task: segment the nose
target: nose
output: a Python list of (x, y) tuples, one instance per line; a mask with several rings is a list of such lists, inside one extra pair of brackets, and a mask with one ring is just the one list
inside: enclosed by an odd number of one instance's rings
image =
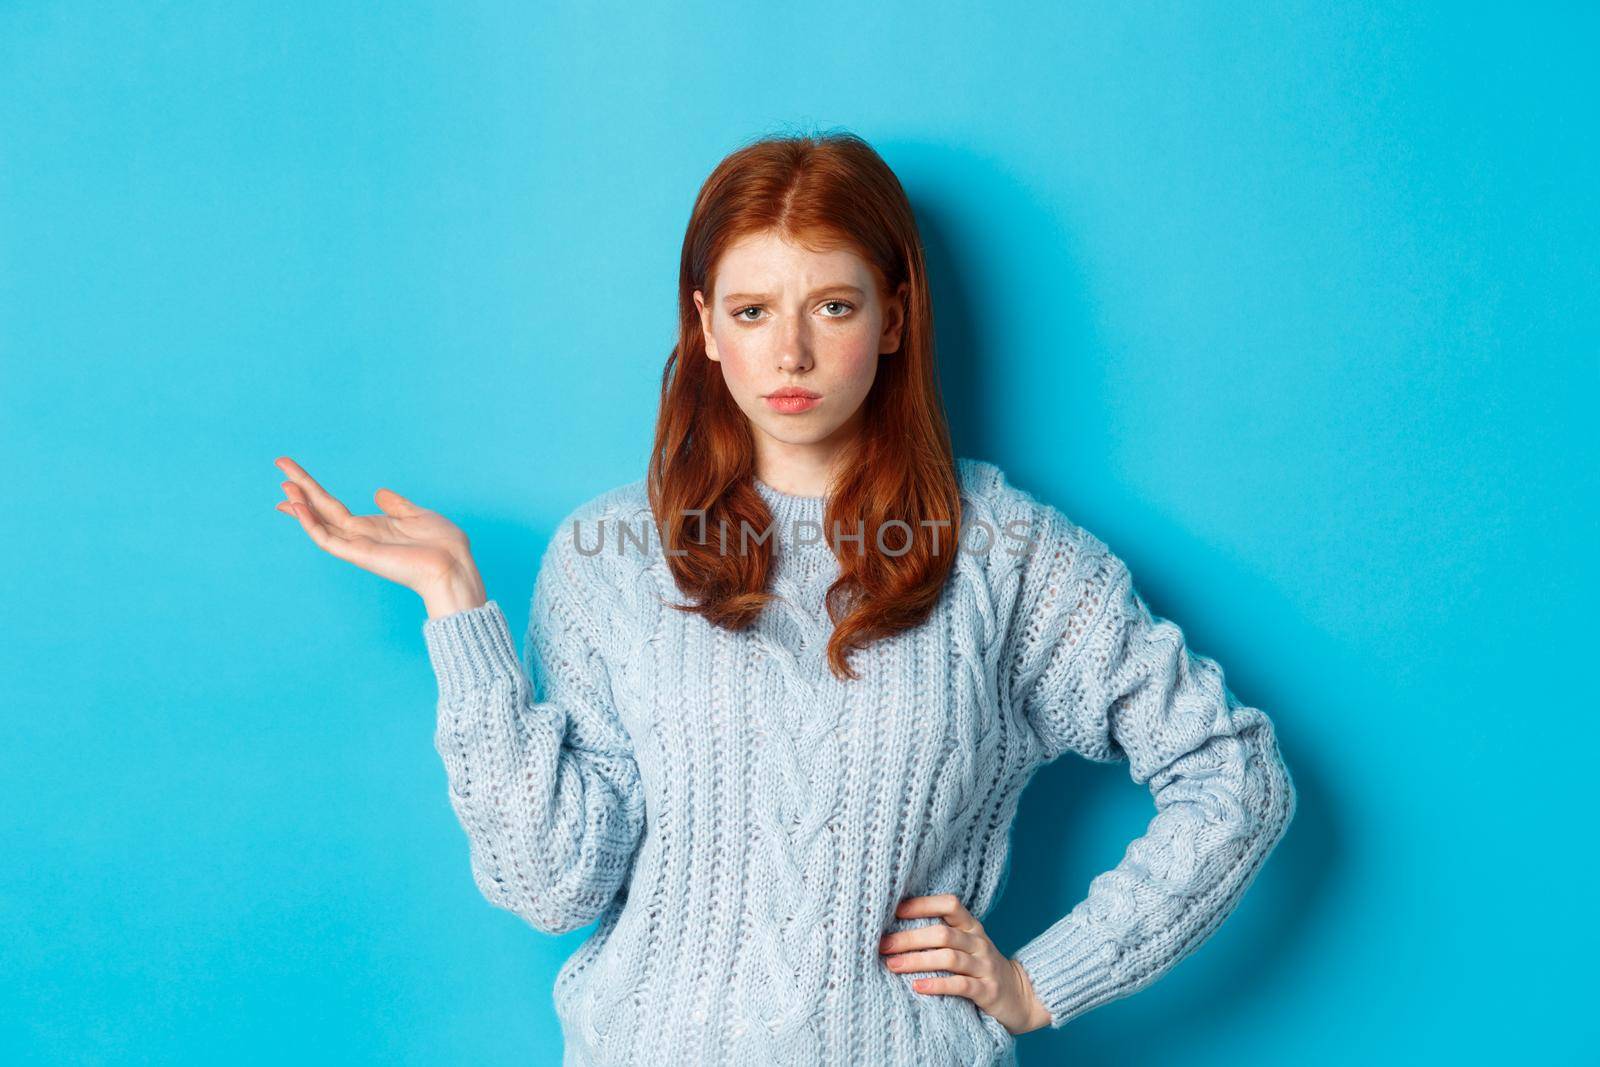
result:
[(779, 351), (778, 368), (787, 373), (804, 371), (810, 369), (814, 362), (813, 356), (803, 322), (796, 320), (787, 324), (782, 334)]

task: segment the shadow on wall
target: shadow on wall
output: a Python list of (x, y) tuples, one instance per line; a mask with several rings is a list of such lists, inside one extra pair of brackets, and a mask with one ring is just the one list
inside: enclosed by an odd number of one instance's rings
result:
[[(1366, 671), (1339, 661), (1339, 647), (1301, 620), (1279, 591), (1212, 552), (1119, 487), (1103, 470), (1108, 422), (1096, 387), (1102, 373), (1096, 335), (1069, 232), (1027, 190), (985, 161), (936, 144), (890, 146), (914, 203), (928, 258), (941, 380), (957, 455), (996, 461), (1014, 481), (1084, 525), (1126, 560), (1151, 609), (1179, 624), (1192, 651), (1216, 658), (1237, 698), (1268, 713), (1299, 798), (1295, 820), (1236, 910), (1206, 942), (1151, 987), (1087, 1013), (1059, 1032), (1040, 1031), (1020, 1041), (1021, 1057), (1069, 1047), (1077, 1062), (1164, 1063), (1167, 1057), (1133, 1039), (1164, 1030), (1180, 1030), (1223, 1043), (1227, 1032), (1248, 1024), (1291, 971), (1296, 938), (1313, 927), (1347, 864), (1331, 782), (1310, 752), (1295, 746), (1296, 721), (1338, 718), (1340, 708), (1315, 678), (1362, 678)], [(1015, 828), (1006, 891), (984, 923), (1001, 950), (1012, 953), (1084, 899), (1091, 878), (1121, 861), (1127, 842), (1144, 832), (1155, 811), (1149, 790), (1130, 781), (1127, 764), (1095, 765), (1070, 754), (1041, 769), (1025, 793)], [(991, 382), (1013, 362), (984, 320), (998, 309), (1025, 307), (1037, 297), (1037, 283), (1005, 276), (1023, 262), (1051, 277), (1048, 330), (1061, 336), (1062, 360), (1029, 362), (1029, 394), (1054, 400), (1049, 458), (1010, 462), (995, 427), (1002, 424)], [(1184, 544), (1184, 560), (1204, 559), (1210, 586), (1238, 591), (1232, 603), (1183, 602), (1184, 578), (1128, 550), (1132, 543)], [(1275, 647), (1305, 651), (1302, 657), (1265, 656), (1258, 642), (1221, 640), (1223, 628), (1200, 623), (1241, 609), (1246, 604), (1251, 630), (1272, 633)], [(1094, 485), (1103, 515), (1051, 494), (1024, 470), (1043, 469), (1056, 485)], [(1004, 205), (975, 220), (1006, 219), (1004, 240), (955, 232), (974, 204)], [(1004, 250), (1004, 262), (986, 260), (990, 249)], [(950, 188), (950, 210), (940, 204), (944, 187)]]

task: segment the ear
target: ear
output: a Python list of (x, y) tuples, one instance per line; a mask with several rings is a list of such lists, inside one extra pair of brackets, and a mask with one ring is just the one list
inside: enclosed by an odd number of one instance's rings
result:
[(713, 361), (721, 361), (716, 352), (715, 341), (712, 335), (710, 317), (710, 311), (706, 305), (701, 290), (696, 289), (692, 295), (700, 318), (707, 358)]
[(902, 281), (885, 306), (884, 325), (880, 345), (880, 354), (893, 354), (899, 350), (906, 320), (909, 291), (908, 283)]

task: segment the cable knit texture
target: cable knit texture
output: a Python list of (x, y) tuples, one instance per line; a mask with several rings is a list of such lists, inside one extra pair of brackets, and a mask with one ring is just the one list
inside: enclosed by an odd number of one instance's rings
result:
[(603, 493), (568, 514), (541, 559), (521, 660), (498, 602), (425, 621), (422, 630), (439, 689), (436, 741), (454, 810), (469, 839), (472, 876), (486, 899), (549, 934), (597, 924), (557, 974), (554, 992), (567, 1065), (1014, 1065), (1014, 1036), (968, 998), (915, 991), (913, 979), (947, 972), (890, 972), (876, 946), (882, 934), (943, 921), (894, 916), (903, 897), (953, 892), (981, 921), (1006, 883), (1010, 829), (1022, 789), (1039, 766), (1068, 751), (1093, 761), (1122, 761), (1153, 797), (1156, 814), (1116, 867), (1094, 878), (1082, 903), (1016, 951), (1055, 1026), (1152, 983), (1204, 940), (1233, 909), (1292, 819), (1296, 798), (1266, 714), (1235, 701), (1215, 661), (1188, 651), (1178, 627), (1151, 614), (1121, 561), (1094, 536), (1008, 481), (993, 463), (961, 458), (964, 543), (935, 612), (923, 625), (855, 653), (858, 681), (840, 681), (827, 670), (825, 591), (839, 569), (820, 532), (825, 501), (755, 486), (773, 513), (775, 600), (750, 630), (732, 634), (668, 605), (681, 602), (651, 519), (643, 479)]

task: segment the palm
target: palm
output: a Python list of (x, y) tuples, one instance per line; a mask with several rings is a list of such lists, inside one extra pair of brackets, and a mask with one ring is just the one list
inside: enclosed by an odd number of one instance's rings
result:
[(374, 498), (382, 513), (356, 516), (292, 460), (284, 456), (275, 463), (290, 479), (281, 484), (287, 498), (276, 506), (297, 518), (314, 543), (336, 557), (422, 593), (470, 558), (468, 539), (457, 526), (436, 512), (420, 507), (389, 489), (379, 489)]

